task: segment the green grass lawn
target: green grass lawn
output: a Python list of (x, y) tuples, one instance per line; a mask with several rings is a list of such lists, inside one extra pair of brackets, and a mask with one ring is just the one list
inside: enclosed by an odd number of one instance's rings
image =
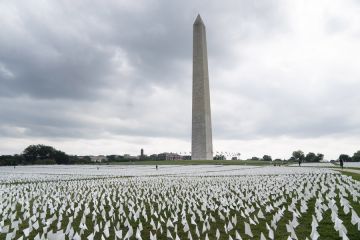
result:
[[(343, 171), (339, 171), (342, 173), (341, 174), (352, 177), (354, 180), (360, 181), (360, 174), (349, 172)], [(358, 170), (357, 168), (356, 170)]]

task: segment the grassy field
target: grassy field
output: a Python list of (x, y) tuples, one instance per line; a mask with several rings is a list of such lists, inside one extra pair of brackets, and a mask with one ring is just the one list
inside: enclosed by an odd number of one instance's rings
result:
[[(341, 173), (341, 174), (352, 177), (352, 179), (359, 181), (360, 181), (360, 174), (349, 172), (344, 171), (340, 171)], [(357, 170), (359, 169), (354, 169)]]

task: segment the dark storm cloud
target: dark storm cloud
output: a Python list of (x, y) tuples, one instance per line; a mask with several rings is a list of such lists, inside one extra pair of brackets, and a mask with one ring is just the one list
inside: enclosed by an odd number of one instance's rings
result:
[[(254, 25), (265, 24), (264, 32), (272, 29), (270, 24), (276, 21), (275, 6), (270, 3), (256, 4), (243, 1), (232, 7), (223, 6), (221, 12), (217, 11), (219, 6), (214, 2), (210, 2), (203, 8), (201, 3), (195, 3), (193, 8), (189, 8), (190, 2), (178, 2), (160, 1), (137, 3), (119, 3), (111, 0), (105, 4), (97, 2), (92, 4), (82, 1), (71, 2), (67, 1), (47, 2), (43, 6), (30, 3), (24, 4), (9, 1), (4, 4), (3, 17), (7, 19), (0, 38), (1, 88), (0, 93), (3, 98), (27, 97), (25, 101), (36, 99), (50, 99), (49, 103), (40, 107), (38, 104), (25, 104), (20, 101), (13, 101), (8, 110), (1, 109), (4, 114), (0, 123), (12, 126), (21, 126), (28, 129), (23, 133), (32, 136), (40, 135), (45, 136), (80, 137), (91, 135), (100, 135), (101, 131), (89, 131), (97, 123), (89, 124), (83, 119), (79, 118), (81, 107), (75, 111), (68, 111), (67, 105), (84, 105), (75, 99), (86, 99), (91, 104), (107, 97), (106, 94), (117, 94), (111, 89), (119, 89), (128, 99), (118, 99), (121, 106), (116, 110), (131, 114), (131, 108), (141, 108), (145, 106), (134, 106), (134, 98), (150, 95), (154, 87), (167, 88), (173, 84), (186, 93), (190, 93), (182, 88), (190, 86), (191, 76), (192, 22), (200, 8), (209, 20), (213, 18), (212, 23), (221, 27), (228, 25), (222, 19), (235, 22), (245, 18)], [(212, 50), (211, 57), (219, 62), (230, 54), (230, 42), (240, 38), (248, 37), (250, 33), (241, 29), (231, 32), (224, 28), (225, 34), (236, 33), (239, 35), (223, 38), (221, 28), (216, 34), (213, 30), (208, 42)], [(131, 125), (101, 130), (121, 134), (143, 134), (147, 136), (164, 136), (167, 131), (169, 136), (184, 136), (183, 132), (164, 130), (160, 127), (151, 128), (146, 124), (141, 124), (140, 128), (132, 128)], [(141, 116), (122, 114), (121, 118), (138, 119), (145, 116), (148, 110), (143, 108)], [(230, 13), (239, 14), (240, 18), (227, 19)], [(51, 99), (70, 99), (59, 103), (51, 102)]]
[(66, 14), (60, 14), (65, 10), (61, 9), (58, 10), (59, 14), (54, 14), (53, 19), (50, 15), (59, 6), (49, 6), (50, 10), (42, 12), (41, 9), (35, 10), (36, 6), (31, 7), (30, 5), (15, 4), (16, 6), (17, 20), (5, 27), (1, 33), (0, 52), (0, 61), (15, 76), (9, 81), (2, 81), (3, 87), (0, 94), (9, 96), (20, 95), (27, 95), (34, 98), (82, 98), (97, 93), (98, 88), (106, 85), (106, 80), (111, 70), (110, 65), (111, 53), (105, 48), (103, 48), (89, 38), (89, 32), (82, 25), (77, 23), (76, 15), (66, 18)]
[[(1, 62), (15, 75), (12, 81), (3, 81), (2, 95), (23, 94), (36, 98), (82, 98), (97, 93), (98, 88), (109, 87), (112, 81), (133, 81), (131, 85), (145, 87), (152, 84), (175, 84), (180, 80), (183, 69), (176, 65), (180, 62), (188, 62), (191, 58), (191, 49), (192, 21), (197, 11), (188, 8), (191, 4), (187, 2), (171, 2), (167, 1), (147, 3), (143, 6), (125, 7), (114, 2), (89, 4), (81, 1), (72, 4), (66, 1), (47, 3), (44, 9), (38, 9), (30, 3), (22, 5), (13, 3), (17, 17), (16, 26), (8, 26), (2, 33), (0, 49)], [(245, 18), (252, 24), (250, 29), (256, 29), (260, 24), (263, 31), (271, 31), (275, 16), (271, 14), (276, 10), (271, 4), (237, 3), (235, 8), (223, 7), (223, 13), (218, 13), (216, 4), (212, 1), (203, 9), (207, 18), (219, 19), (218, 26), (223, 28), (226, 23), (220, 22), (223, 17), (227, 18), (229, 13), (235, 13), (241, 16), (227, 19), (235, 24)], [(228, 35), (225, 40), (220, 31), (211, 35), (209, 42), (213, 50), (212, 57), (220, 62), (230, 51), (229, 43), (231, 38), (244, 37), (252, 33), (238, 25), (239, 29), (223, 32)], [(111, 62), (117, 47), (124, 51), (129, 62), (135, 69), (134, 74), (124, 79), (114, 73), (114, 67)], [(198, 9), (202, 9), (199, 3), (195, 3)], [(19, 30), (13, 32), (14, 27)], [(233, 36), (236, 32), (240, 36)]]

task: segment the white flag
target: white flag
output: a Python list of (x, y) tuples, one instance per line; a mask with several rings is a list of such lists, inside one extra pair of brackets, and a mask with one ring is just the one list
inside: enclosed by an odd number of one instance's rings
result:
[(245, 234), (246, 234), (251, 237), (253, 237), (253, 236), (250, 225), (246, 222), (244, 222), (245, 230)]

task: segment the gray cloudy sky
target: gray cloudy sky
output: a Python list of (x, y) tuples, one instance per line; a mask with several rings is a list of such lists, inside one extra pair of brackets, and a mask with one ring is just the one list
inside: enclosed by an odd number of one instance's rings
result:
[(207, 27), (207, 33), (213, 127), (214, 151), (241, 152), (244, 158), (269, 154), (275, 157), (289, 157), (292, 151), (299, 149), (324, 153), (327, 159), (335, 158), (341, 153), (351, 154), (360, 148), (360, 69), (358, 61), (360, 54), (360, 2), (355, 0), (289, 1), (284, 0), (176, 1), (137, 0), (91, 1), (80, 0), (42, 1), (0, 0), (0, 154), (19, 153), (28, 145), (39, 143), (48, 144), (72, 154), (138, 154), (142, 146), (146, 153), (169, 151), (181, 152), (190, 151), (191, 123), (192, 24), (199, 11)]

